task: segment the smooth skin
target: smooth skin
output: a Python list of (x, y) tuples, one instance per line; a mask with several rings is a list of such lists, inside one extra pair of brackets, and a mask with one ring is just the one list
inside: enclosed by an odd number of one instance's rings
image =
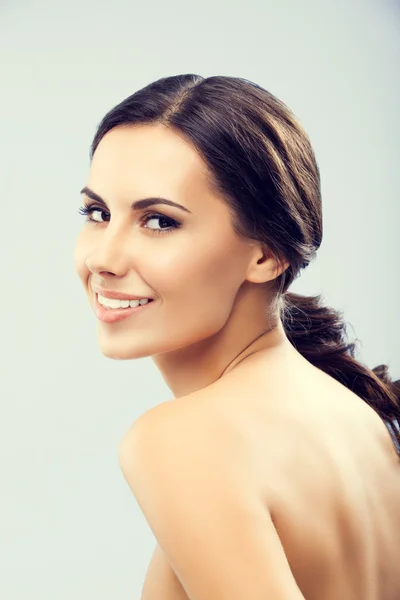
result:
[(386, 429), (376, 413), (350, 391), (300, 358), (279, 356), (260, 351), (247, 359), (226, 377), (210, 388), (158, 406), (141, 417), (120, 444), (120, 461), (123, 472), (158, 542), (143, 588), (142, 600), (207, 600), (272, 599), (281, 600), (397, 600), (400, 596), (399, 556), (400, 548), (400, 462)]
[[(278, 600), (399, 600), (400, 586), (397, 558), (400, 554), (400, 463), (384, 424), (367, 404), (334, 380), (308, 363), (289, 343), (280, 322), (266, 308), (271, 301), (269, 285), (288, 265), (275, 260), (260, 243), (236, 236), (225, 201), (215, 193), (204, 161), (186, 139), (160, 125), (115, 128), (104, 137), (94, 155), (82, 200), (94, 210), (78, 238), (74, 262), (92, 308), (97, 300), (91, 286), (154, 299), (152, 305), (117, 324), (98, 321), (98, 340), (103, 355), (121, 360), (151, 356), (175, 398), (144, 413), (125, 434), (119, 449), (120, 466), (158, 542), (144, 582), (142, 600), (232, 600), (272, 598)], [(158, 197), (180, 204), (182, 208), (160, 205), (132, 209), (137, 200)], [(166, 233), (155, 232), (171, 226), (171, 219), (180, 225)]]

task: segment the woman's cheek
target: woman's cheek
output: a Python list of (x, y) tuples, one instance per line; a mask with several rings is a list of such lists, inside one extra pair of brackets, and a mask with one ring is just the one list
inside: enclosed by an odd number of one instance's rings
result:
[(177, 286), (187, 285), (196, 275), (199, 260), (194, 251), (183, 250), (179, 252), (174, 252), (162, 251), (153, 256), (148, 255), (141, 260), (141, 271), (143, 276), (152, 288), (161, 295), (163, 290), (165, 292), (170, 289), (177, 290)]

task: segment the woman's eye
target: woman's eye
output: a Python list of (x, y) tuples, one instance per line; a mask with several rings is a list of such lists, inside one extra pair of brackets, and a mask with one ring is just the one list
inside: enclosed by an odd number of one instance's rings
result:
[(172, 219), (162, 215), (151, 214), (144, 216), (143, 220), (145, 224), (145, 228), (150, 230), (155, 233), (168, 233), (179, 227), (179, 223)]
[(102, 223), (106, 214), (107, 216), (104, 220), (109, 220), (110, 216), (108, 212), (100, 208), (93, 205), (91, 206), (86, 206), (86, 205), (79, 208), (79, 213), (87, 217), (86, 221), (89, 222)]

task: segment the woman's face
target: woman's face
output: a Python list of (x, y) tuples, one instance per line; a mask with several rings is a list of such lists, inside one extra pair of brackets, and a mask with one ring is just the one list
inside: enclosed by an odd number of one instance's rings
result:
[[(74, 257), (75, 266), (94, 312), (99, 310), (96, 288), (136, 297), (154, 299), (151, 303), (128, 313), (122, 320), (111, 322), (98, 319), (98, 339), (101, 351), (105, 356), (122, 359), (153, 356), (196, 344), (218, 333), (228, 321), (235, 303), (235, 297), (246, 276), (252, 245), (249, 240), (240, 239), (233, 231), (228, 206), (211, 189), (207, 181), (206, 165), (193, 147), (176, 133), (160, 125), (142, 125), (114, 128), (102, 139), (94, 155), (82, 201), (92, 212), (86, 218), (95, 222), (85, 221), (77, 242)], [(147, 207), (133, 206), (136, 202), (151, 198), (163, 198), (182, 207), (157, 203)]]

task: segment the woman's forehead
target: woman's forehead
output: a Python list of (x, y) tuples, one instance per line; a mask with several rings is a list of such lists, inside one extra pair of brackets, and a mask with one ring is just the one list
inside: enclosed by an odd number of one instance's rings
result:
[(89, 175), (89, 187), (103, 188), (103, 195), (107, 189), (115, 195), (119, 190), (125, 194), (142, 196), (146, 194), (172, 195), (187, 199), (201, 197), (203, 202), (217, 198), (209, 183), (210, 175), (206, 164), (195, 148), (175, 132), (161, 125), (119, 126), (106, 134), (99, 144), (94, 154)]
[(194, 147), (180, 135), (163, 125), (145, 124), (147, 125), (123, 126), (117, 127), (108, 132), (101, 140), (92, 159), (95, 167), (99, 162), (103, 168), (106, 162), (110, 167), (122, 169), (126, 168), (131, 169), (137, 167), (137, 171), (141, 168), (152, 169), (156, 168), (171, 169), (172, 173), (188, 171), (200, 172), (204, 169), (205, 164), (200, 155)]

